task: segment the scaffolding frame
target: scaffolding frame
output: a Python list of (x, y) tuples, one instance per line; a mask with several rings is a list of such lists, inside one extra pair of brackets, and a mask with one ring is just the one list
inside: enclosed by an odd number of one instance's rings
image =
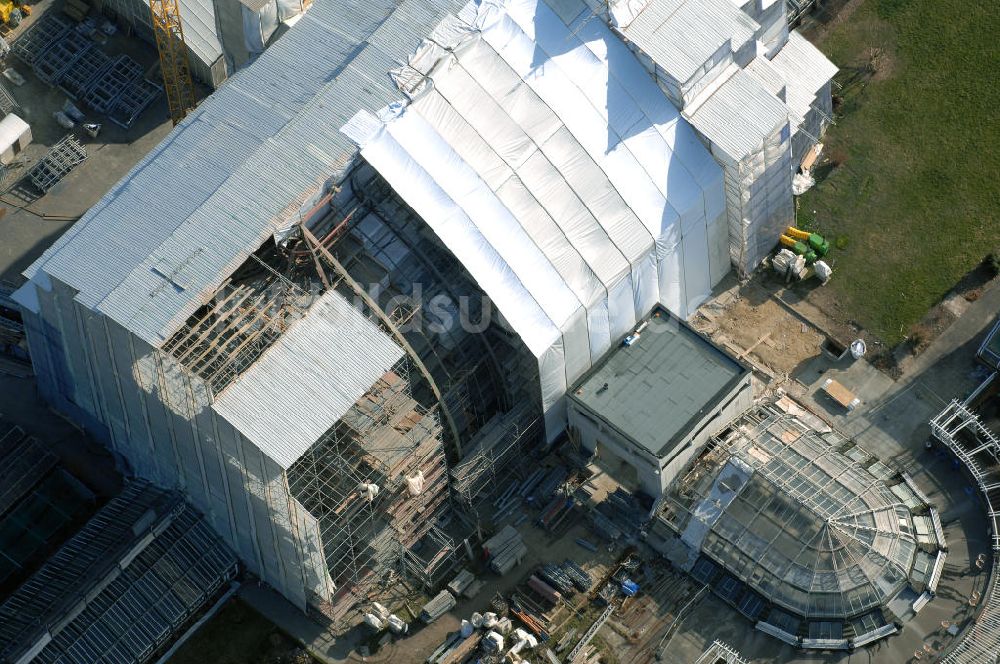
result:
[[(438, 580), (438, 570), (455, 551), (455, 546), (439, 527), (447, 521), (448, 486), (442, 427), (436, 408), (426, 408), (412, 397), (412, 362), (405, 356), (389, 371), (287, 471), (290, 492), (320, 523), (320, 537), (329, 574), (337, 586), (350, 590), (344, 597), (363, 595), (378, 582), (393, 574), (413, 577), (425, 585)], [(431, 531), (443, 547), (427, 562), (412, 549)], [(409, 490), (406, 478), (416, 478), (418, 471), (423, 475), (423, 489), (415, 496)], [(377, 485), (378, 494), (370, 501), (366, 494), (366, 485)]]
[(251, 272), (250, 276), (241, 278), (236, 274), (216, 290), (207, 303), (163, 344), (162, 350), (171, 355), (186, 369), (206, 382), (214, 395), (218, 395), (261, 356), (293, 322), (304, 316), (315, 298), (257, 256), (253, 254), (242, 270)]
[(966, 404), (953, 399), (930, 423), (932, 435), (949, 449), (963, 464), (972, 476), (985, 502), (991, 531), (992, 547), (995, 556), (1000, 555), (1000, 441)]

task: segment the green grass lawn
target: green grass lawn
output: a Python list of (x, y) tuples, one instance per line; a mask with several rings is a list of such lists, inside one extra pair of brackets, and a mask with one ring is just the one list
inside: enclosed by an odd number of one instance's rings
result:
[(831, 26), (818, 45), (847, 74), (871, 61), (873, 49), (881, 49), (875, 74), (867, 84), (845, 87), (840, 115), (824, 140), (828, 155), (842, 164), (801, 199), (798, 222), (828, 235), (838, 246), (830, 255), (836, 272), (825, 295), (837, 299), (846, 315), (894, 346), (958, 280), (1000, 244), (1000, 30), (1000, 12), (995, 0), (863, 0), (853, 13)]

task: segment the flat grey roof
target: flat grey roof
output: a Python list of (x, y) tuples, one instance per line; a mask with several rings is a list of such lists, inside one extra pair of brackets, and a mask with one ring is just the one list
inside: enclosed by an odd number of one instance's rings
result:
[(659, 457), (664, 457), (701, 417), (724, 399), (750, 370), (662, 308), (657, 306), (647, 319), (649, 323), (642, 332), (638, 341), (627, 347), (620, 344), (587, 374), (571, 393), (570, 397), (604, 420), (639, 445)]

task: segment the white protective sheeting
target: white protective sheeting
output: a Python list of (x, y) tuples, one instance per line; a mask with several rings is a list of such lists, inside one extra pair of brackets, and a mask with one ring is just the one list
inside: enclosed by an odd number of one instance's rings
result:
[(787, 104), (794, 117), (801, 118), (807, 117), (817, 103), (817, 95), (839, 70), (828, 58), (797, 31), (793, 31), (789, 36), (788, 42), (778, 51), (770, 62), (771, 66), (787, 83)]
[(362, 153), (462, 263), (538, 360), (543, 404), (550, 439), (564, 427), (563, 401), (566, 390), (657, 302), (686, 317), (729, 268), (713, 261), (727, 254), (728, 236), (718, 233), (725, 208), (722, 173), (691, 130), (624, 44), (603, 24), (564, 0), (556, 11), (540, 0), (484, 1), (468, 31), (452, 30), (456, 44), (427, 43), (397, 78), (415, 98), (407, 109), (386, 109), (380, 120), (369, 114), (358, 115), (342, 130), (362, 146)]
[(212, 408), (283, 468), (287, 469), (336, 422), (390, 369), (403, 357), (404, 351), (335, 290), (324, 294), (310, 309), (307, 315), (295, 323), (242, 375), (216, 398)]

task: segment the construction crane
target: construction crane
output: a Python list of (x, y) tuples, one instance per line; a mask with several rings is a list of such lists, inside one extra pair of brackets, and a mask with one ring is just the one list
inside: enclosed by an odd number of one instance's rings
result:
[(195, 107), (196, 101), (180, 15), (179, 0), (150, 0), (152, 23), (158, 49), (165, 92), (172, 121), (175, 126)]

